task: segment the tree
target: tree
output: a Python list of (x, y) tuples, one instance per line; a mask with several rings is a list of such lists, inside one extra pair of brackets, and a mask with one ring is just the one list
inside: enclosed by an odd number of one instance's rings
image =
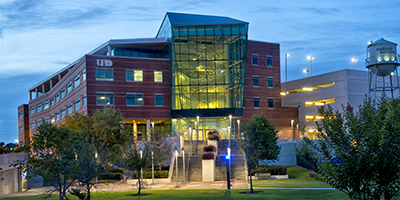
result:
[(74, 152), (71, 143), (73, 145), (75, 132), (63, 127), (59, 127), (46, 123), (45, 123), (37, 128), (38, 132), (33, 137), (32, 144), (27, 146), (29, 155), (28, 160), (29, 165), (32, 166), (33, 173), (41, 176), (45, 179), (47, 183), (55, 187), (55, 189), (59, 194), (59, 199), (68, 199), (66, 195), (67, 191), (76, 179), (73, 167), (75, 165)]
[(251, 170), (257, 168), (259, 160), (276, 160), (280, 152), (280, 146), (278, 146), (276, 142), (278, 138), (277, 133), (273, 124), (263, 115), (254, 114), (256, 115), (252, 115), (252, 120), (246, 123), (243, 127), (243, 138), (244, 138), (241, 142), (241, 149), (244, 153), (246, 158), (247, 166), (248, 173), (250, 177), (250, 185), (251, 193), (253, 193), (252, 181), (251, 174)]
[(324, 157), (324, 162), (318, 164), (319, 173), (316, 177), (316, 179), (329, 184), (335, 188), (345, 193), (352, 199), (380, 199), (381, 195), (386, 199), (390, 199), (399, 191), (400, 183), (400, 99), (386, 99), (385, 97), (375, 103), (366, 99), (360, 108), (358, 113), (353, 112), (353, 108), (349, 105), (342, 108), (341, 112), (333, 110), (329, 105), (320, 108), (318, 113), (325, 118), (317, 123), (318, 137), (318, 144), (311, 141), (305, 138), (305, 142)]
[(4, 142), (0, 142), (0, 146), (4, 146), (6, 144)]
[(6, 148), (10, 150), (11, 150), (15, 148), (16, 148), (16, 144), (14, 143), (8, 143), (7, 145), (6, 143)]
[(153, 151), (154, 159), (154, 163), (155, 163), (159, 165), (159, 171), (161, 171), (161, 165), (165, 163), (170, 160), (170, 157), (171, 145), (167, 137), (170, 132), (170, 126), (162, 127), (156, 126), (151, 130), (150, 135), (151, 140), (148, 144), (147, 148), (152, 150)]

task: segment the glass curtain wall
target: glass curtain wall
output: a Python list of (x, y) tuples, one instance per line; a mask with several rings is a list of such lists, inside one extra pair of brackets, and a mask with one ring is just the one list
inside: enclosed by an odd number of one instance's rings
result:
[[(190, 139), (189, 134), (189, 126), (196, 131), (192, 131), (192, 140), (205, 140), (209, 131), (214, 130), (218, 130), (221, 139), (229, 139), (228, 131), (229, 119), (220, 118), (220, 119), (199, 119), (199, 125), (196, 124), (197, 119), (172, 119), (172, 128), (173, 132), (172, 135), (177, 136), (184, 136), (185, 141)], [(235, 119), (232, 122), (231, 139), (236, 138), (235, 135), (236, 131), (235, 124)]]
[[(188, 26), (176, 26), (172, 27), (171, 81), (171, 103), (172, 117), (192, 117), (197, 115), (204, 116), (226, 116), (230, 114), (242, 116), (244, 85), (246, 60), (247, 40), (247, 24), (238, 24), (236, 25)], [(212, 112), (204, 112), (202, 111), (212, 109)], [(187, 110), (191, 112), (181, 112)]]

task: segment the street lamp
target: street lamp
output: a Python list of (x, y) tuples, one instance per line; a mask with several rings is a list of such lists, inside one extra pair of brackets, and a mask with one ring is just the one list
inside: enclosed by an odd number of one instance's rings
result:
[[(227, 148), (227, 152), (229, 152), (229, 158), (230, 158), (230, 149), (231, 151), (230, 147), (231, 145), (230, 141), (230, 137), (229, 138), (229, 143)], [(228, 129), (229, 137), (230, 135), (231, 129), (231, 127), (232, 126), (228, 125)], [(229, 159), (229, 162), (228, 160), (229, 164), (229, 168), (231, 165), (231, 159)], [(228, 176), (229, 174), (229, 179), (230, 177), (230, 170)]]
[(354, 70), (356, 70), (356, 63), (358, 60), (359, 59), (352, 58), (351, 60), (354, 64)]
[[(95, 158), (97, 164), (97, 161), (98, 153), (96, 149), (95, 152), (94, 151), (95, 154)], [(97, 169), (97, 165), (96, 168), (96, 185), (98, 182)]]
[(314, 58), (315, 57), (307, 56), (307, 59), (310, 60), (310, 78), (312, 75), (312, 61)]
[[(199, 120), (199, 115), (196, 116), (197, 122), (197, 127), (195, 127), (198, 132), (198, 135), (200, 133), (199, 128), (200, 125)], [(203, 133), (202, 132), (202, 137), (205, 142), (205, 137)]]
[(305, 77), (307, 77), (308, 70), (304, 69), (303, 72), (304, 74), (305, 72)]
[(181, 152), (182, 152), (183, 162), (183, 172), (184, 184), (186, 182), (185, 177), (185, 153), (184, 155), (185, 151), (184, 147), (182, 147)]
[[(231, 120), (232, 122), (232, 115), (229, 115), (229, 127), (232, 127)], [(231, 145), (231, 132), (229, 129), (229, 145)]]
[(190, 155), (192, 151), (192, 129), (190, 125), (189, 127), (189, 132), (190, 146)]
[(179, 187), (178, 182), (178, 151), (177, 147), (173, 147), (175, 148), (173, 149), (175, 153), (175, 157), (176, 163), (175, 162), (176, 166), (176, 187), (175, 185), (176, 188)]
[(285, 54), (285, 71), (286, 81), (284, 82), (287, 82), (287, 59), (290, 55), (289, 54)]
[(292, 136), (292, 141), (294, 138), (294, 129), (293, 124), (294, 126), (294, 121), (292, 118), (291, 122)]
[(240, 119), (237, 119), (238, 127), (238, 137), (240, 137)]
[(152, 185), (156, 184), (154, 182), (154, 160), (153, 149), (149, 150), (151, 151), (152, 167)]
[[(143, 166), (141, 169), (141, 178), (140, 179), (141, 183), (140, 184), (139, 183), (140, 187), (142, 187), (143, 181)], [(143, 152), (143, 151), (141, 147), (139, 149), (140, 157), (142, 160)]]
[(229, 144), (227, 147), (226, 163), (227, 173), (227, 189), (230, 189), (230, 167), (231, 153), (231, 149)]

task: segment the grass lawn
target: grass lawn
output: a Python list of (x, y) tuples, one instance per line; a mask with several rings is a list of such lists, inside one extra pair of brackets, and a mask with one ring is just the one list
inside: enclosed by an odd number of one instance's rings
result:
[(289, 175), (289, 179), (280, 179), (258, 180), (253, 180), (253, 187), (283, 187), (304, 188), (324, 188), (331, 187), (331, 186), (324, 183), (318, 181), (313, 178), (310, 178), (308, 174), (309, 170), (302, 168), (298, 166), (294, 166), (290, 167), (287, 167), (287, 174)]
[[(214, 190), (162, 190), (146, 191), (142, 194), (150, 194), (152, 195), (136, 197), (127, 195), (138, 193), (137, 191), (121, 192), (113, 192), (93, 193), (92, 200), (103, 199), (122, 200), (149, 199), (171, 199), (175, 200), (184, 199), (274, 199), (278, 200), (282, 199), (296, 199), (300, 200), (304, 199), (335, 200), (348, 200), (347, 196), (341, 192), (333, 190), (255, 190), (262, 192), (255, 194), (240, 194), (240, 192), (246, 192), (250, 190), (218, 190), (212, 189)], [(43, 200), (45, 196), (41, 195), (36, 196), (16, 197), (10, 198), (6, 198), (3, 200)], [(74, 200), (78, 198), (71, 197), (70, 199)], [(54, 195), (52, 198), (57, 199)]]

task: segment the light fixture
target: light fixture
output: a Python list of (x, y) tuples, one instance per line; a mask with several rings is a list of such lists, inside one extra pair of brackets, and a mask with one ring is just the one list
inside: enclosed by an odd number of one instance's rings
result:
[(286, 94), (286, 92), (280, 92), (281, 97), (282, 96), (285, 96)]
[(310, 105), (314, 104), (311, 102), (305, 102), (305, 104)]
[(311, 88), (303, 87), (302, 89), (305, 91), (313, 91), (313, 89)]
[(359, 60), (355, 58), (352, 58), (351, 60), (354, 64), (354, 70), (356, 70), (356, 62)]
[(326, 104), (324, 103), (319, 102), (315, 103), (315, 105), (322, 106)]
[(315, 58), (311, 56), (307, 56), (307, 59), (310, 60), (310, 78), (312, 75), (312, 60)]
[(100, 99), (105, 99), (106, 97), (105, 96), (101, 96)]

